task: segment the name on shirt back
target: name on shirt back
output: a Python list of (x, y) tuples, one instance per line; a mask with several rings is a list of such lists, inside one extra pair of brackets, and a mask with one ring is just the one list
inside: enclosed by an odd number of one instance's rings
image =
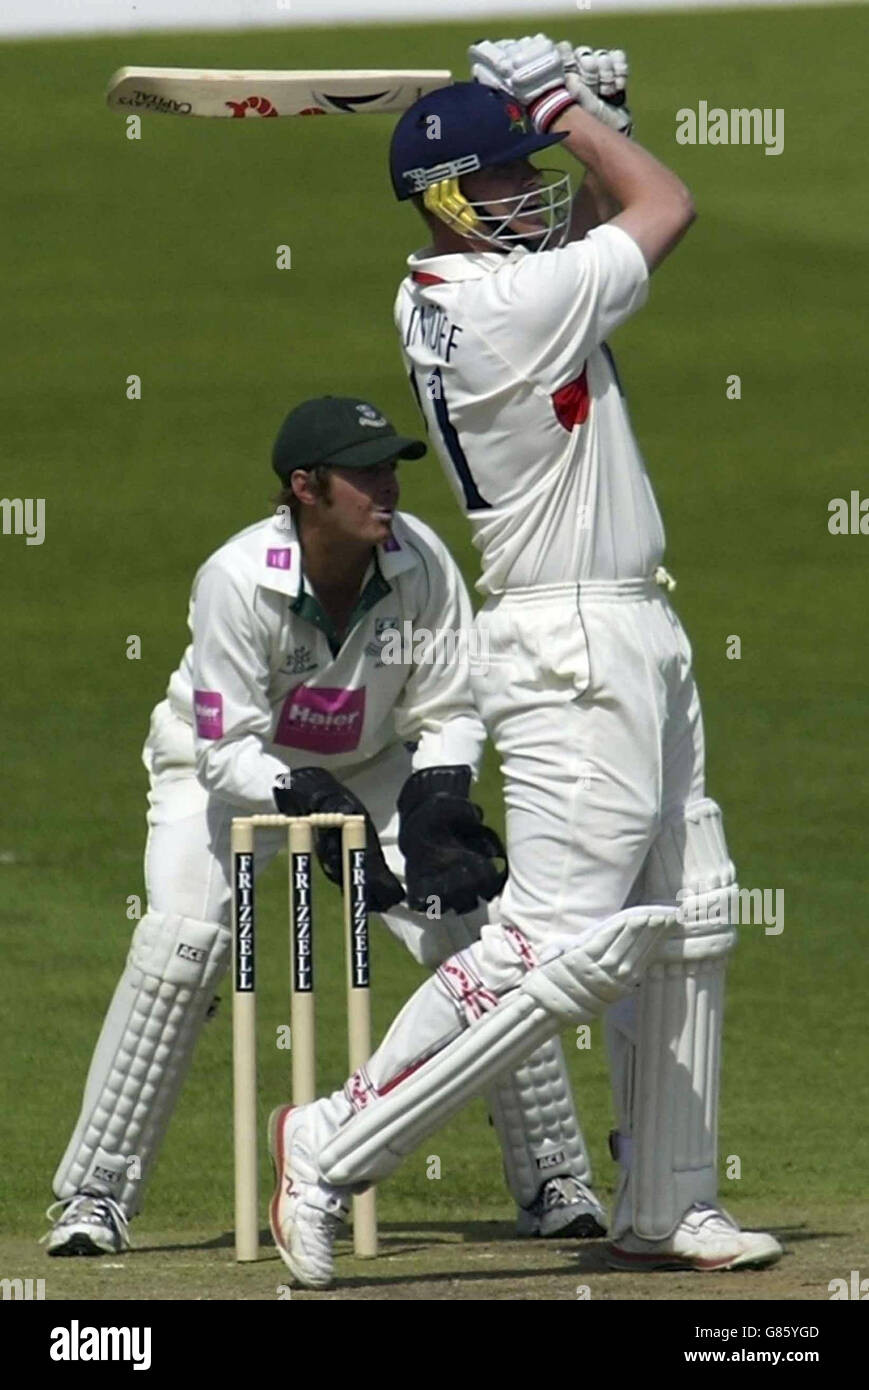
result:
[(404, 346), (409, 347), (414, 344), (427, 346), (432, 352), (446, 362), (450, 362), (452, 353), (457, 347), (457, 336), (464, 330), (451, 321), (443, 309), (433, 305), (418, 305), (413, 308), (407, 326)]

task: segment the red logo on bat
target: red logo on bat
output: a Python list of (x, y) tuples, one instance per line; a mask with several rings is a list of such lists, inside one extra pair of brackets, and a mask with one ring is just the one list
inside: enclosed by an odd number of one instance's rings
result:
[(304, 116), (326, 114), (328, 113), (321, 107), (315, 106), (302, 109), (298, 114)]
[(268, 98), (260, 96), (250, 96), (242, 102), (227, 101), (225, 104), (231, 108), (233, 118), (244, 118), (248, 109), (265, 117), (277, 117), (279, 113)]

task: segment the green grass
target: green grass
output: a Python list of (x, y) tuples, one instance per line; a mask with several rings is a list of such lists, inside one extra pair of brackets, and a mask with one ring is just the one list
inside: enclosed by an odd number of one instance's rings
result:
[[(208, 123), (145, 117), (138, 143), (101, 104), (107, 76), (122, 63), (233, 66), (390, 66), (421, 61), (460, 69), (474, 25), (105, 39), (0, 45), (4, 140), (2, 444), (4, 494), (47, 498), (47, 537), (42, 548), (0, 537), (4, 614), (2, 885), (5, 961), (2, 1229), (32, 1235), (76, 1112), (88, 1058), (127, 946), (126, 897), (142, 893), (145, 776), (138, 760), (149, 717), (183, 648), (188, 585), (200, 561), (225, 537), (265, 513), (275, 485), (267, 461), (274, 430), (290, 404), (323, 392), (370, 395), (406, 429), (418, 428), (390, 325), (393, 294), (421, 228), (391, 197), (384, 163), (392, 120)], [(845, 53), (853, 71), (868, 48), (862, 8), (580, 19), (574, 33), (596, 44), (617, 35), (631, 53), (638, 136), (692, 185), (701, 219), (655, 282), (648, 309), (616, 337), (620, 365), (669, 532), (669, 556), (705, 699), (711, 792), (721, 800), (743, 883), (785, 889), (785, 932), (775, 938), (748, 927), (733, 962), (726, 1028), (721, 1154), (742, 1157), (742, 1180), (722, 1183), (728, 1204), (776, 1213), (854, 1200), (867, 1172), (865, 1004), (865, 595), (867, 538), (828, 535), (827, 501), (868, 485), (860, 408), (866, 344), (864, 127), (854, 90), (816, 100), (817, 53)], [(207, 1030), (152, 1185), (140, 1230), (226, 1231), (231, 1207), (228, 989), (222, 1014)], [(381, 1192), (383, 1220), (502, 1221), (510, 1217), (495, 1143), (478, 1103), (423, 1148)], [(785, 109), (785, 152), (675, 145), (675, 110), (699, 102)], [(265, 885), (261, 1050), (264, 1114), (285, 1092), (287, 1057), (268, 1042), (285, 1016), (282, 875), (274, 871)], [(322, 1085), (344, 1077), (337, 900), (322, 887)], [(406, 469), (403, 502), (441, 530), (472, 582), (476, 558), (435, 461)], [(571, 1056), (580, 1106), (605, 1189), (613, 1178), (603, 1139), (610, 1122), (603, 1051), (597, 1031), (591, 1052)], [(375, 1021), (380, 1031), (422, 975), (381, 931), (375, 932)], [(490, 757), (482, 793), (491, 819), (501, 819), (495, 763)], [(125, 638), (142, 636), (142, 661), (125, 660)], [(124, 399), (130, 373), (143, 378), (142, 401)], [(426, 1153), (442, 1157), (442, 1180), (426, 1179)], [(291, 245), (292, 271), (275, 269), (275, 248)], [(725, 377), (740, 374), (742, 400), (726, 400)], [(742, 637), (742, 660), (725, 659), (728, 635)]]

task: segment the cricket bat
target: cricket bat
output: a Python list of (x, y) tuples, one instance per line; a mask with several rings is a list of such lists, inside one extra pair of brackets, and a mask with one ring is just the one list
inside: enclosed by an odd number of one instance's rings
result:
[(123, 67), (112, 76), (106, 95), (109, 108), (129, 112), (228, 118), (294, 116), (367, 112), (396, 113), (406, 110), (423, 95), (452, 81), (450, 70), (236, 70)]

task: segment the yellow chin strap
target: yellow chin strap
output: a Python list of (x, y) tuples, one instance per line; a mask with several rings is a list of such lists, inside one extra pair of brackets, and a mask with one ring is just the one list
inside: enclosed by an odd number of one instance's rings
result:
[(473, 234), (480, 230), (481, 224), (471, 205), (460, 191), (458, 177), (442, 180), (426, 189), (423, 194), (423, 202), (426, 209), (450, 226), (456, 228), (466, 235)]

